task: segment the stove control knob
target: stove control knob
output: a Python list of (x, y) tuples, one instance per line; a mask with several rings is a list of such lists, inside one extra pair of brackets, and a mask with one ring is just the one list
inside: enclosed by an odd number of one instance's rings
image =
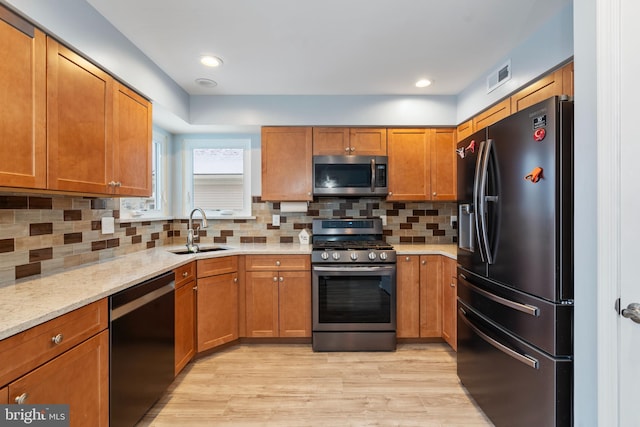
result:
[(383, 261), (387, 259), (387, 253), (385, 252), (381, 252), (379, 256), (382, 261), (383, 259)]
[(321, 253), (321, 258), (324, 260), (328, 260), (329, 256), (329, 253), (325, 251)]
[(332, 257), (335, 260), (339, 260), (340, 258), (340, 253), (338, 252), (333, 252)]
[(358, 259), (358, 254), (356, 252), (352, 252), (350, 256), (351, 259), (355, 261), (356, 260)]
[(376, 259), (376, 255), (375, 252), (371, 252), (368, 254), (368, 258), (371, 260), (375, 260)]

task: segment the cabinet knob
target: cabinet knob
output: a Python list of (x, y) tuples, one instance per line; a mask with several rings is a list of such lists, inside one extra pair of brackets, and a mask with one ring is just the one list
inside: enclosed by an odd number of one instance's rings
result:
[(407, 262), (411, 260), (411, 259), (408, 255), (406, 258), (405, 256), (405, 261), (407, 261)]
[(284, 281), (284, 278), (283, 277), (279, 277), (279, 281), (282, 282)]
[(277, 282), (278, 281), (278, 277), (274, 276), (273, 278), (273, 282)]
[(111, 187), (116, 187), (116, 182), (114, 181), (109, 181), (107, 185)]
[(62, 343), (63, 339), (63, 334), (59, 333), (58, 334), (54, 336), (51, 338), (51, 342), (56, 345)]
[(280, 266), (281, 264), (281, 262), (280, 261), (276, 261), (275, 265), (276, 263), (276, 266)]
[(434, 197), (438, 195), (436, 194), (438, 193), (434, 192), (432, 194)]
[(186, 271), (182, 273), (182, 277), (185, 278), (188, 276), (188, 271), (187, 273)]
[(453, 283), (450, 283), (450, 286), (453, 288), (455, 288), (455, 282), (451, 282)]
[(234, 277), (233, 281), (234, 283), (238, 283), (238, 278), (236, 277)]
[(426, 260), (422, 260), (421, 263), (422, 265), (426, 265), (427, 261), (426, 263)]
[(18, 404), (24, 404), (26, 401), (28, 397), (28, 394), (25, 392), (15, 398), (15, 403)]
[(345, 151), (348, 152), (350, 151), (350, 148), (349, 147), (345, 147)]
[(199, 290), (198, 289), (197, 285), (196, 287), (195, 285), (192, 289), (195, 291)]
[(355, 147), (351, 147), (350, 150), (352, 152), (356, 151), (355, 150)]

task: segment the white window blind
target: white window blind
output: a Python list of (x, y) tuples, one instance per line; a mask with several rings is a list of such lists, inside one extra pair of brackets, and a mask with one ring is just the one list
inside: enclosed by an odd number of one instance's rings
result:
[(226, 148), (194, 148), (193, 153), (193, 204), (206, 210), (231, 210), (240, 211), (244, 209), (244, 178), (244, 149)]

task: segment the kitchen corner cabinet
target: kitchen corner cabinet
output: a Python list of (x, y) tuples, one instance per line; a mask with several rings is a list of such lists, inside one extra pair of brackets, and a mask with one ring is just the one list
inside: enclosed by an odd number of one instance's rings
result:
[(337, 127), (313, 127), (313, 155), (360, 155), (383, 156), (387, 155), (387, 130), (384, 128), (359, 128)]
[(399, 201), (424, 200), (456, 200), (456, 169), (455, 146), (455, 128), (426, 128), (410, 129), (388, 129), (389, 183), (389, 193), (386, 200)]
[(109, 421), (109, 336), (107, 328), (107, 303), (106, 299), (88, 305), (52, 320), (0, 341), (0, 360), (11, 362), (0, 365), (0, 385), (5, 387), (6, 392), (0, 389), (0, 402), (4, 393), (10, 403), (42, 404), (70, 404), (70, 425), (80, 427), (91, 425), (108, 427)]
[(433, 338), (442, 336), (441, 303), (441, 283), (442, 267), (439, 255), (403, 255), (398, 257), (397, 268), (397, 338)]
[(311, 337), (311, 286), (310, 257), (306, 255), (254, 255), (245, 257), (246, 297), (246, 329), (247, 337)]
[(261, 199), (265, 201), (312, 201), (312, 127), (263, 127), (261, 131), (262, 192)]
[(457, 350), (457, 264), (455, 260), (445, 256), (441, 256), (442, 266), (442, 279), (441, 283), (442, 289), (442, 338), (455, 350)]
[(238, 315), (239, 309), (239, 291), (238, 256), (211, 258), (197, 261), (197, 352), (204, 351), (238, 339), (239, 335)]
[(46, 189), (46, 35), (0, 5), (0, 55), (3, 59), (3, 63), (0, 67), (0, 97), (3, 101), (0, 107), (0, 187), (13, 187), (39, 189)]
[(174, 357), (175, 365), (175, 376), (189, 363), (196, 353), (196, 262), (192, 262), (179, 267), (174, 270), (175, 278), (175, 353)]

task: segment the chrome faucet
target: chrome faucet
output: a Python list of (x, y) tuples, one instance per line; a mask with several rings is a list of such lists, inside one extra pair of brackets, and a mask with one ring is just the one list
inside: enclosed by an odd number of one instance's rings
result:
[(202, 217), (201, 228), (207, 228), (208, 225), (206, 216), (204, 211), (200, 208), (194, 208), (189, 215), (188, 230), (186, 247), (189, 252), (199, 252), (199, 246), (193, 243), (195, 237), (198, 237), (198, 228), (194, 232), (193, 225), (193, 215), (196, 211), (200, 212)]

